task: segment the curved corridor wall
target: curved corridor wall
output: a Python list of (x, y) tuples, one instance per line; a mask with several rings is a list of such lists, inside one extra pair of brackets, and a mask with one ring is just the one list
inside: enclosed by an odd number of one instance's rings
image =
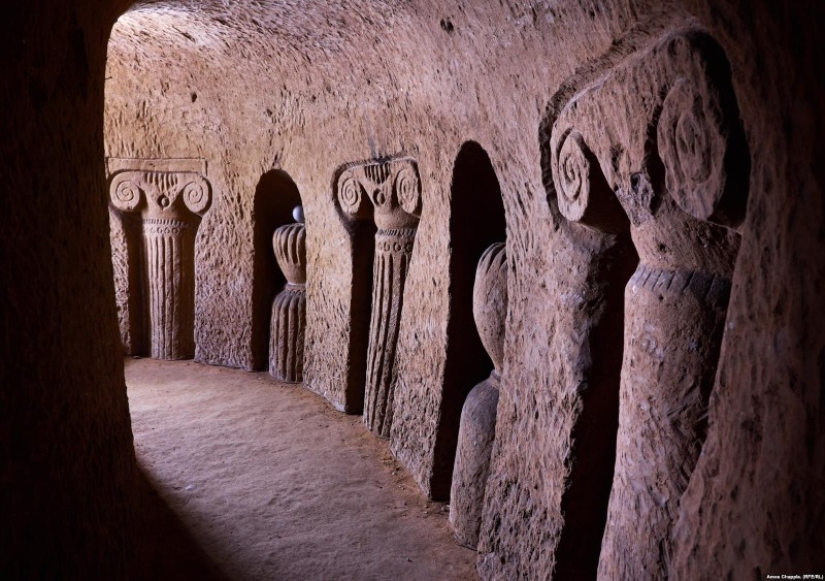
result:
[[(674, 519), (671, 578), (741, 577), (821, 565), (822, 540), (806, 534), (824, 503), (810, 474), (822, 474), (825, 456), (821, 391), (825, 326), (819, 297), (823, 288), (822, 179), (811, 170), (821, 118), (821, 81), (808, 74), (816, 59), (816, 4), (756, 2), (746, 16), (734, 4), (699, 1), (466, 2), (449, 6), (425, 0), (386, 3), (361, 0), (332, 7), (325, 3), (246, 3), (146, 2), (123, 15), (112, 34), (106, 77), (106, 156), (129, 158), (201, 158), (207, 161), (214, 202), (199, 228), (196, 246), (196, 360), (249, 368), (253, 366), (254, 191), (261, 174), (285, 167), (300, 190), (306, 211), (308, 288), (305, 383), (340, 409), (352, 412), (349, 337), (354, 246), (334, 206), (331, 185), (336, 167), (352, 160), (406, 155), (418, 160), (423, 208), (407, 280), (398, 340), (396, 368), (404, 422), (423, 426), (417, 433), (436, 434), (440, 428), (451, 327), (451, 175), (456, 151), (470, 139), (487, 151), (500, 184), (507, 222), (509, 309), (496, 439), (481, 536), (480, 572), (484, 578), (546, 578), (571, 560), (579, 523), (570, 521), (563, 493), (591, 458), (584, 439), (575, 437), (601, 348), (591, 340), (605, 296), (594, 282), (594, 272), (610, 267), (613, 242), (565, 223), (553, 201), (552, 178), (544, 173), (540, 129), (548, 112), (570, 98), (577, 88), (565, 82), (576, 76), (586, 85), (639, 49), (681, 27), (706, 29), (725, 51), (752, 161), (747, 209), (709, 411), (706, 443)], [(423, 490), (430, 495), (436, 461), (431, 440), (419, 446), (405, 439), (414, 431), (399, 431), (390, 441)], [(593, 256), (609, 257), (593, 267)], [(588, 502), (586, 489), (576, 502)]]
[(124, 3), (44, 1), (4, 5), (0, 26), (0, 54), (5, 72), (0, 79), (1, 122), (3, 139), (0, 173), (4, 178), (0, 222), (0, 460), (0, 579), (126, 579), (132, 571), (137, 490), (137, 473), (119, 343), (106, 216), (107, 194), (101, 162), (104, 154), (102, 124), (106, 38)]

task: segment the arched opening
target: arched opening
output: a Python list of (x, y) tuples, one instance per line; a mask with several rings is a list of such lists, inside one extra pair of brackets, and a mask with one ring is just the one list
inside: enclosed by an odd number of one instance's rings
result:
[(274, 169), (262, 175), (255, 190), (253, 214), (254, 226), (254, 246), (252, 296), (253, 313), (252, 322), (252, 370), (266, 370), (269, 356), (270, 318), (270, 311), (274, 294), (283, 287), (286, 280), (277, 263), (272, 246), (272, 234), (278, 227), (294, 222), (293, 209), (297, 206), (301, 206), (302, 202), (298, 187), (286, 171), (279, 169)]
[(436, 436), (431, 486), (432, 499), (441, 500), (449, 497), (462, 406), (471, 389), (490, 375), (493, 364), (483, 346), (473, 318), (473, 285), (479, 258), (492, 243), (506, 241), (506, 223), (501, 188), (490, 158), (482, 146), (472, 140), (461, 145), (454, 163), (451, 184), (451, 204), (450, 237), (452, 252), (450, 264), (450, 316), (447, 333), (447, 347), (442, 400), (441, 419)]

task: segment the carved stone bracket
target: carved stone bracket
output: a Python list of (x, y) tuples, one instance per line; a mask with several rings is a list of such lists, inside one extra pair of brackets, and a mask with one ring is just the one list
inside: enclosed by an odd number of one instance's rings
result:
[(389, 436), (393, 413), (393, 392), (395, 384), (395, 353), (400, 324), (404, 288), (421, 210), (421, 185), (416, 161), (410, 158), (395, 158), (386, 160), (348, 164), (338, 176), (335, 186), (336, 199), (343, 214), (353, 220), (373, 219), (378, 229), (375, 240), (375, 259), (373, 265), (373, 292), (370, 325), (365, 394), (364, 421), (368, 428), (377, 434), (385, 437)]
[(205, 176), (205, 163), (200, 160), (117, 160), (109, 159), (111, 205), (120, 213), (140, 215), (142, 223), (142, 265), (143, 295), (146, 301), (144, 322), (151, 342), (150, 353), (152, 357), (164, 359), (178, 359), (194, 357), (194, 253), (195, 235), (202, 216), (211, 203), (211, 187)]
[(553, 126), (550, 148), (552, 174), (560, 212), (567, 218), (609, 232), (616, 224), (603, 200), (605, 192), (614, 192), (634, 226), (638, 226), (656, 215), (664, 189), (680, 208), (694, 218), (736, 228), (744, 216), (748, 190), (749, 158), (725, 55), (716, 42), (701, 30), (688, 30), (666, 37), (647, 53), (631, 59), (577, 94), (561, 110)]

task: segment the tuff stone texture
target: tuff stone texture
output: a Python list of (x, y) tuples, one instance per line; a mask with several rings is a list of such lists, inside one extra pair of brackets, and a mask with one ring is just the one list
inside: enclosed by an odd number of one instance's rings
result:
[[(507, 224), (509, 310), (496, 436), (480, 543), (480, 571), (485, 579), (592, 578), (595, 566), (580, 574), (575, 565), (597, 559), (606, 509), (592, 510), (609, 492), (618, 402), (625, 286), (645, 248), (647, 267), (678, 272), (673, 261), (654, 264), (659, 243), (686, 232), (685, 241), (732, 246), (726, 230), (661, 228), (632, 240), (620, 223), (605, 234), (571, 223), (559, 212), (547, 145), (553, 121), (567, 102), (637, 53), (686, 28), (706, 30), (724, 52), (750, 158), (746, 203), (727, 204), (727, 176), (705, 193), (686, 187), (665, 211), (734, 227), (740, 239), (708, 413), (706, 441), (673, 517), (670, 579), (761, 578), (768, 572), (822, 570), (825, 444), (822, 394), (825, 332), (821, 295), (825, 281), (821, 155), (823, 86), (820, 78), (822, 5), (816, 2), (604, 1), (439, 3), (433, 2), (150, 2), (138, 4), (117, 22), (102, 70), (108, 26), (126, 4), (41, 1), (13, 5), (2, 20), (4, 157), (3, 288), (5, 295), (0, 434), (2, 460), (4, 576), (33, 577), (45, 562), (60, 577), (115, 578), (125, 576), (129, 523), (120, 497), (131, 497), (128, 419), (117, 357), (114, 296), (123, 302), (133, 289), (112, 291), (105, 228), (103, 157), (207, 159), (214, 200), (195, 241), (195, 334), (200, 361), (252, 368), (266, 359), (269, 300), (255, 257), (271, 256), (267, 240), (278, 223), (259, 228), (258, 188), (275, 172), (287, 171), (305, 198), (308, 229), (306, 383), (343, 410), (354, 367), (349, 330), (365, 314), (354, 294), (361, 249), (337, 214), (331, 181), (342, 162), (406, 152), (421, 168), (422, 211), (406, 285), (397, 346), (396, 429), (391, 447), (427, 492), (437, 491), (437, 459), (449, 458), (449, 431), (467, 389), (450, 370), (456, 338), (456, 267), (466, 262), (452, 254), (461, 242), (451, 173), (464, 144), (474, 140), (486, 151), (499, 181)], [(635, 164), (615, 185), (620, 198), (652, 202), (659, 174)], [(677, 123), (619, 139), (641, 145), (689, 130)], [(607, 125), (640, 120), (618, 101)], [(637, 227), (656, 207), (633, 205)], [(674, 81), (664, 98), (690, 99)], [(698, 106), (720, 103), (700, 88)], [(119, 220), (113, 220), (112, 242), (123, 241)], [(117, 259), (118, 282), (128, 279), (121, 257)], [(100, 145), (100, 112), (105, 122), (105, 151)]]

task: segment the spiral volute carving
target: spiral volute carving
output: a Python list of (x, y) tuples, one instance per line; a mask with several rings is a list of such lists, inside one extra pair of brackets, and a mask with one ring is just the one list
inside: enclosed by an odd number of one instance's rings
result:
[(421, 207), (421, 201), (420, 180), (413, 166), (404, 166), (398, 173), (395, 180), (395, 188), (396, 194), (399, 204), (403, 210), (409, 214), (416, 216), (420, 215)]
[(707, 220), (712, 216), (725, 192), (727, 174), (725, 166), (725, 159), (728, 147), (728, 133), (717, 93), (708, 85), (701, 86), (694, 80), (682, 78), (674, 84), (664, 101), (657, 128), (658, 150), (665, 168), (665, 178), (668, 191), (681, 208), (698, 219)]
[(143, 193), (136, 180), (139, 174), (135, 172), (120, 172), (114, 176), (110, 185), (110, 198), (113, 206), (120, 211), (129, 212), (135, 210), (141, 202)]
[(572, 129), (564, 139), (558, 152), (553, 168), (555, 186), (558, 193), (558, 204), (560, 212), (570, 221), (580, 221), (585, 214), (590, 198), (590, 186), (593, 158), (579, 132)]
[(184, 203), (189, 210), (197, 214), (203, 214), (208, 208), (211, 202), (211, 193), (209, 183), (198, 176), (197, 175), (194, 179), (185, 185), (182, 191), (182, 195)]
[(347, 214), (354, 216), (358, 215), (361, 211), (364, 201), (365, 193), (359, 181), (355, 176), (346, 174), (341, 177), (338, 187), (338, 200), (342, 211)]

